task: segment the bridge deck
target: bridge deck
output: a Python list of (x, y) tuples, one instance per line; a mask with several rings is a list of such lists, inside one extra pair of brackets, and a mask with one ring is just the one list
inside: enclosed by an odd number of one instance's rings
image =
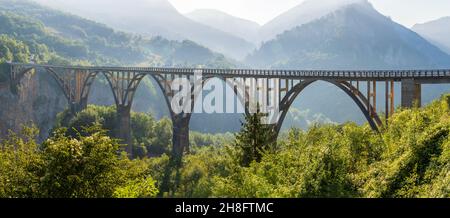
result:
[(111, 67), (67, 66), (11, 63), (14, 65), (20, 65), (24, 67), (35, 68), (54, 68), (65, 69), (82, 70), (98, 72), (134, 72), (152, 74), (167, 74), (184, 75), (188, 76), (192, 75), (196, 72), (202, 72), (202, 76), (217, 76), (229, 78), (235, 77), (258, 78), (300, 79), (342, 80), (363, 81), (371, 80), (380, 81), (384, 81), (388, 80), (399, 81), (403, 79), (412, 78), (422, 83), (450, 83), (450, 69), (408, 70), (292, 70), (260, 69), (220, 69), (198, 68), (172, 68), (150, 67)]

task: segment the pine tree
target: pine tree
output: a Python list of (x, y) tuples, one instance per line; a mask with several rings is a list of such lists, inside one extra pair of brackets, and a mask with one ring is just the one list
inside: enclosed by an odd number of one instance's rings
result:
[(270, 152), (276, 150), (276, 137), (277, 135), (272, 125), (267, 125), (262, 123), (261, 119), (264, 115), (260, 113), (256, 113), (254, 114), (246, 115), (244, 124), (242, 122), (242, 127), (240, 132), (236, 134), (235, 146), (236, 146), (242, 150), (242, 154), (241, 161), (243, 166), (249, 166), (252, 161), (260, 162), (265, 152)]

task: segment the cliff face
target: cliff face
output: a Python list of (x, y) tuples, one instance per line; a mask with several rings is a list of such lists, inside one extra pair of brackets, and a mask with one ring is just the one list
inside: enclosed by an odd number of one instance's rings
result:
[(29, 125), (34, 124), (40, 129), (39, 140), (40, 141), (44, 140), (48, 135), (56, 120), (56, 115), (67, 107), (67, 101), (63, 94), (54, 80), (46, 73), (41, 71), (37, 71), (33, 74), (29, 73), (22, 78), (20, 82), (20, 87), (16, 95), (10, 91), (9, 85), (0, 86), (0, 139), (5, 138), (8, 134), (9, 130), (16, 132), (20, 131), (23, 125)]
[[(23, 125), (29, 126), (33, 124), (40, 129), (39, 141), (45, 140), (54, 126), (56, 121), (57, 114), (63, 111), (67, 108), (67, 101), (59, 86), (54, 79), (44, 70), (39, 70), (34, 73), (29, 73), (21, 79), (19, 88), (17, 94), (12, 93), (8, 83), (0, 83), (0, 140), (8, 135), (9, 131), (18, 132), (21, 130)], [(132, 109), (141, 112), (150, 112), (158, 118), (168, 115), (164, 112), (167, 111), (165, 104), (155, 104), (155, 102), (164, 102), (161, 94), (154, 89), (155, 84), (146, 84), (142, 82), (136, 94)], [(89, 103), (99, 105), (114, 105), (114, 100), (109, 85), (104, 82), (99, 82), (104, 77), (100, 75), (94, 83), (89, 98)]]

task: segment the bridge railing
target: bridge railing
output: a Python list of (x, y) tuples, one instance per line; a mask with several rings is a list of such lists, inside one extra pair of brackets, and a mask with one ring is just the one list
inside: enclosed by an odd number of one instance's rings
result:
[(341, 70), (337, 71), (329, 70), (278, 70), (256, 69), (232, 69), (186, 68), (173, 68), (145, 67), (105, 67), (73, 66), (64, 66), (46, 65), (32, 64), (10, 63), (13, 65), (21, 65), (26, 67), (43, 68), (69, 69), (94, 71), (98, 72), (115, 71), (138, 72), (151, 74), (154, 73), (171, 74), (194, 75), (194, 71), (202, 71), (203, 74), (214, 76), (243, 77), (260, 77), (283, 78), (310, 78), (351, 79), (391, 79), (396, 80), (404, 78), (445, 78), (450, 79), (450, 69), (401, 70), (346, 70), (348, 71)]

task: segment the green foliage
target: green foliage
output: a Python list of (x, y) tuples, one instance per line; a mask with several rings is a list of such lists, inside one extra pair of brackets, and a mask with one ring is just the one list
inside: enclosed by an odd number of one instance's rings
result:
[(9, 77), (9, 70), (8, 65), (4, 64), (7, 62), (28, 62), (31, 55), (29, 48), (26, 44), (19, 40), (15, 39), (3, 34), (0, 34), (0, 82), (6, 82)]
[(390, 126), (383, 136), (386, 146), (382, 155), (382, 160), (373, 165), (363, 176), (365, 183), (363, 189), (367, 196), (375, 197), (450, 197), (450, 193), (448, 187), (448, 176), (450, 159), (448, 157), (448, 142), (450, 139), (450, 124), (449, 95), (443, 97), (441, 101), (437, 101), (423, 109), (416, 109), (406, 110), (399, 112), (392, 117), (390, 122)]
[(41, 195), (49, 197), (110, 197), (114, 192), (116, 187), (124, 183), (126, 173), (121, 170), (120, 166), (121, 158), (117, 154), (119, 147), (119, 143), (109, 137), (97, 127), (88, 129), (76, 138), (67, 137), (64, 129), (58, 130), (53, 137), (46, 141), (43, 145), (42, 155), (46, 166), (41, 179)]
[(232, 133), (218, 134), (208, 134), (196, 132), (191, 132), (190, 135), (190, 146), (194, 149), (198, 147), (211, 146), (219, 146), (225, 144), (230, 144), (232, 143), (234, 139), (234, 135)]
[(35, 141), (35, 139), (37, 132), (36, 128), (32, 128), (24, 127), (22, 131), (19, 135), (12, 133), (10, 135), (7, 139), (0, 141), (0, 197), (7, 198), (12, 198), (39, 197), (39, 183), (40, 179), (37, 174), (42, 168), (43, 164), (43, 160), (41, 156), (38, 152), (38, 145)]
[[(214, 190), (214, 196), (235, 197), (354, 197), (359, 196), (352, 183), (352, 175), (359, 171), (354, 166), (359, 162), (369, 162), (374, 154), (369, 147), (362, 144), (368, 142), (366, 136), (371, 134), (369, 129), (360, 129), (354, 125), (350, 125), (341, 128), (332, 126), (314, 127), (307, 132), (292, 130), (288, 140), (281, 145), (278, 153), (268, 153), (264, 155), (260, 163), (254, 162), (247, 168), (242, 168), (238, 170), (231, 176), (223, 178), (218, 178)], [(351, 146), (361, 143), (360, 147)]]
[(264, 116), (260, 113), (253, 114), (245, 116), (245, 121), (242, 125), (241, 131), (236, 135), (236, 139), (235, 146), (240, 148), (242, 151), (242, 164), (247, 167), (252, 161), (260, 162), (264, 153), (269, 152), (275, 150), (276, 140), (276, 134), (272, 126), (263, 124), (261, 120)]
[[(151, 157), (160, 156), (163, 154), (170, 154), (172, 141), (172, 123), (170, 119), (166, 118), (156, 121), (151, 114), (145, 113), (131, 112), (131, 124), (133, 148), (133, 152), (136, 157), (142, 158), (147, 156)], [(107, 130), (107, 135), (111, 137), (115, 137), (114, 132), (116, 125), (116, 111), (115, 107), (110, 107), (90, 105), (86, 109), (76, 114), (75, 116), (71, 115), (69, 109), (59, 114), (58, 113), (56, 128), (64, 127), (67, 128), (66, 134), (75, 138), (85, 128), (99, 124), (101, 128)], [(213, 146), (220, 145), (226, 142), (230, 142), (233, 138), (232, 134), (216, 135), (192, 132), (190, 138), (193, 149), (204, 146)]]
[(63, 64), (69, 62), (73, 64), (111, 65), (136, 64), (159, 66), (177, 66), (194, 67), (201, 66), (230, 67), (234, 65), (222, 55), (216, 53), (191, 41), (172, 41), (158, 37), (151, 39), (116, 31), (104, 25), (42, 6), (33, 2), (25, 0), (0, 0), (0, 33), (5, 34), (14, 39), (19, 40), (27, 45), (36, 62)]
[(29, 48), (26, 44), (19, 40), (17, 40), (6, 35), (2, 34), (0, 36), (0, 63), (9, 62), (29, 62), (30, 54)]
[(34, 139), (37, 134), (36, 128), (25, 128), (21, 135), (12, 134), (8, 139), (1, 142), (0, 147), (0, 197), (14, 198), (19, 197), (40, 197), (51, 198), (60, 197), (64, 198), (121, 197), (154, 197), (158, 191), (155, 187), (155, 181), (147, 175), (148, 165), (142, 161), (130, 161), (125, 154), (118, 154), (120, 144), (106, 135), (104, 130), (100, 129), (98, 125), (86, 129), (75, 137), (67, 136), (66, 129), (57, 129), (53, 136), (39, 146)]
[(114, 193), (114, 197), (119, 198), (149, 198), (156, 197), (156, 196), (159, 192), (155, 185), (155, 181), (153, 179), (149, 177), (150, 178), (138, 179), (128, 182), (127, 186), (121, 187), (116, 189)]
[[(164, 119), (156, 122), (150, 114), (131, 112), (131, 124), (133, 148), (136, 157), (144, 157), (148, 155), (153, 156), (159, 156), (162, 154), (170, 152), (170, 147), (172, 135), (172, 126), (170, 120)], [(57, 123), (56, 127), (65, 127), (68, 129), (67, 134), (74, 137), (84, 128), (93, 126), (98, 124), (107, 131), (108, 136), (115, 137), (114, 132), (116, 125), (117, 115), (115, 107), (110, 107), (89, 105), (88, 108), (72, 116), (68, 110), (58, 115)]]
[(179, 187), (174, 195), (180, 197), (339, 197), (450, 197), (450, 94), (422, 109), (399, 110), (389, 121), (389, 125), (379, 133), (373, 132), (368, 125), (360, 126), (353, 124), (312, 126), (308, 131), (292, 129), (286, 139), (278, 142), (278, 149), (274, 152), (263, 152), (260, 162), (254, 161), (247, 166), (241, 166), (242, 147), (230, 146), (201, 147), (192, 154), (186, 156), (183, 161), (183, 166), (179, 171)]
[(169, 154), (171, 150), (170, 144), (171, 146), (172, 142), (172, 123), (170, 119), (168, 118), (164, 118), (155, 123), (154, 127), (153, 125), (154, 138), (151, 139), (151, 144), (148, 148), (148, 152), (149, 151), (151, 155)]

